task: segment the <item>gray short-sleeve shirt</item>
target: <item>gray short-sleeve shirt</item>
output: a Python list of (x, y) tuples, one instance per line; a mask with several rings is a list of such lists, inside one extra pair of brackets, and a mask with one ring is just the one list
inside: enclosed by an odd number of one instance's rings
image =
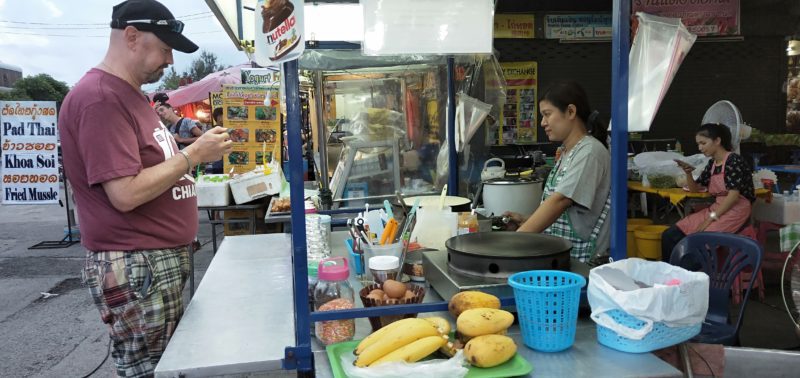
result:
[[(565, 175), (554, 190), (575, 202), (567, 211), (575, 231), (581, 239), (588, 240), (592, 230), (600, 216), (610, 192), (610, 154), (603, 144), (593, 137), (587, 136), (575, 151), (569, 166), (561, 166), (560, 169), (565, 170)], [(610, 220), (607, 218), (600, 230), (596, 246), (598, 254), (605, 255), (610, 246)]]

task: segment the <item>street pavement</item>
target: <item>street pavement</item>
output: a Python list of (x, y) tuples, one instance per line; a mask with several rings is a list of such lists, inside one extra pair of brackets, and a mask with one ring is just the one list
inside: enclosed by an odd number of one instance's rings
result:
[[(84, 259), (85, 250), (78, 244), (63, 249), (31, 250), (27, 248), (42, 241), (60, 240), (64, 235), (66, 216), (65, 209), (57, 205), (0, 205), (0, 377), (83, 377), (99, 365), (106, 355), (108, 348), (107, 326), (103, 324), (87, 290), (82, 284), (80, 274)], [(210, 240), (211, 235), (206, 214), (201, 211), (200, 241), (206, 244), (195, 255), (195, 277), (198, 285), (212, 257)], [(92, 377), (115, 377), (113, 363), (110, 357)], [(58, 294), (46, 299), (42, 293)], [(188, 284), (184, 295), (188, 304)]]

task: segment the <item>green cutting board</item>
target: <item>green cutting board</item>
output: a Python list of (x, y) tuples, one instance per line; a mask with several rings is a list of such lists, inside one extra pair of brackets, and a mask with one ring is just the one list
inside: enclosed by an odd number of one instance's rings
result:
[[(513, 358), (505, 363), (491, 368), (481, 368), (470, 366), (466, 378), (495, 378), (514, 377), (526, 375), (532, 371), (533, 369), (529, 362), (522, 358), (518, 353)], [(339, 378), (347, 378), (343, 369), (341, 357), (346, 353), (351, 355), (358, 344), (360, 340), (351, 341), (334, 344), (327, 346), (326, 350), (334, 377)]]

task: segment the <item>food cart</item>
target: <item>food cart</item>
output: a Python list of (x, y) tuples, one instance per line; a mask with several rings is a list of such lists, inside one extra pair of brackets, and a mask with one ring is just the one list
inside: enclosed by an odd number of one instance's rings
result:
[[(333, 367), (324, 349), (310, 334), (313, 322), (358, 318), (357, 336), (366, 336), (365, 318), (376, 316), (446, 312), (448, 301), (431, 291), (423, 303), (371, 308), (360, 308), (322, 312), (309, 312), (305, 223), (305, 214), (295, 210), (291, 215), (292, 237), (281, 235), (241, 236), (224, 242), (181, 323), (182, 327), (197, 330), (195, 334), (178, 330), (156, 371), (157, 376), (242, 374), (267, 370), (297, 370), (299, 376), (332, 376)], [(612, 225), (611, 254), (614, 259), (626, 258), (627, 176), (628, 61), (630, 0), (614, 1), (613, 28), (612, 117), (614, 121), (612, 132)], [(560, 355), (533, 352), (523, 347), (518, 353), (534, 365), (536, 374), (546, 375), (578, 376), (590, 374), (612, 376), (681, 376), (680, 372), (651, 354), (625, 354), (601, 347), (595, 342), (593, 324), (581, 320), (574, 348)], [(298, 61), (284, 63), (290, 169), (291, 209), (303, 209), (302, 148), (299, 103)], [(455, 134), (455, 58), (447, 56), (447, 131), (450, 136)], [(449, 194), (458, 195), (458, 169), (450, 169), (448, 177)], [(332, 255), (344, 254), (344, 234), (334, 233)], [(449, 167), (457, 166), (455, 139), (449, 138)], [(500, 297), (503, 306), (514, 306), (514, 297)], [(223, 332), (214, 328), (220, 324), (236, 324)], [(519, 330), (512, 327), (508, 334), (520, 341)], [(281, 291), (288, 279), (293, 283), (291, 292)], [(264, 245), (270, 245), (269, 251), (262, 251)]]

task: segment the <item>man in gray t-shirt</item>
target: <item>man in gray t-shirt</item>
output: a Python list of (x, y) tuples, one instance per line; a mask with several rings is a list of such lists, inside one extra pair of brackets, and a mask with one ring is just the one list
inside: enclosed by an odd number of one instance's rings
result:
[(195, 121), (188, 118), (178, 117), (175, 113), (170, 105), (166, 103), (163, 103), (156, 106), (156, 111), (170, 131), (173, 135), (180, 149), (182, 149), (191, 144), (200, 136), (202, 135), (202, 131)]

